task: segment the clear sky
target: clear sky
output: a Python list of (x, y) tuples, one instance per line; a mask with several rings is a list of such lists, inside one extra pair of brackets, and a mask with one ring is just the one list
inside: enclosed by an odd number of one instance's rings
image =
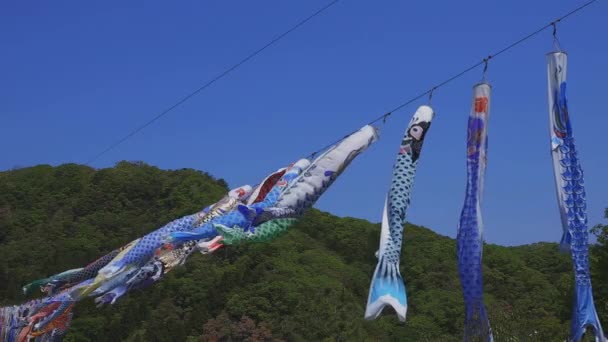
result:
[[(141, 160), (164, 169), (197, 168), (225, 180), (232, 186), (256, 183), (271, 171), (310, 153), (486, 56), (583, 3), (579, 1), (367, 1), (343, 0), (228, 76), (92, 164), (95, 168), (109, 167), (121, 160)], [(45, 164), (82, 163), (329, 1), (262, 1), (73, 1), (1, 2), (0, 7), (0, 169)], [(551, 31), (547, 31), (490, 62), (488, 76), (493, 88), (489, 135), (488, 167), (483, 208), (486, 241), (507, 245), (557, 240), (561, 237), (549, 149), (545, 54), (552, 49)], [(608, 205), (608, 160), (606, 136), (608, 121), (605, 105), (608, 49), (607, 2), (600, 1), (558, 25), (558, 36), (569, 57), (568, 84), (570, 111), (586, 178), (590, 225), (604, 222), (603, 211)], [(432, 103), (437, 113), (422, 153), (407, 220), (454, 238), (464, 197), (466, 122), (471, 100), (471, 87), (481, 78), (481, 68), (435, 92)], [(395, 114), (381, 130), (381, 140), (356, 160), (317, 204), (318, 208), (340, 216), (361, 217), (378, 223), (400, 138), (413, 112), (425, 99)]]

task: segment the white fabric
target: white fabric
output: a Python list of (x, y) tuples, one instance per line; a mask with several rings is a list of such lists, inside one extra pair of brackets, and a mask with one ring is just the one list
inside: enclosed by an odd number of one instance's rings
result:
[(563, 142), (556, 134), (554, 130), (557, 121), (554, 114), (553, 105), (559, 100), (555, 98), (555, 90), (559, 88), (562, 82), (566, 82), (567, 70), (567, 54), (563, 52), (552, 52), (547, 55), (548, 98), (549, 104), (549, 124), (551, 143), (550, 143), (553, 162), (554, 176), (558, 201), (558, 203), (564, 238), (568, 233), (568, 227), (567, 210), (565, 206), (565, 192), (558, 190), (564, 188), (565, 184), (565, 180), (561, 177), (562, 169), (559, 159), (560, 159), (558, 148)]

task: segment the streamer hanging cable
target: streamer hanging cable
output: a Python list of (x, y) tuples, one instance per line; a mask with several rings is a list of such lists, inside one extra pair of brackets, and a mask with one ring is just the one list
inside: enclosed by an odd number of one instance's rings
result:
[(134, 130), (87, 161), (84, 165), (88, 165), (127, 140), (153, 123), (170, 112), (174, 109), (213, 84), (256, 56), (263, 51), (276, 43), (286, 36), (300, 27), (315, 17), (319, 15), (337, 3), (340, 0), (335, 0), (330, 2), (293, 26), (289, 29), (272, 40), (257, 50), (247, 56), (240, 61), (224, 71), (200, 87), (160, 113), (144, 124)]
[[(395, 112), (428, 95), (429, 97), (428, 101), (431, 102), (434, 91), (443, 86), (473, 70), (482, 65), (484, 65), (483, 79), (487, 70), (487, 64), (489, 60), (494, 58), (533, 37), (550, 27), (553, 27), (553, 35), (554, 41), (559, 49), (556, 33), (556, 24), (566, 18), (576, 13), (586, 7), (597, 1), (598, 0), (591, 0), (576, 8), (564, 15), (529, 34), (511, 44), (484, 58), (480, 61), (425, 91), (413, 97), (389, 111), (367, 123), (369, 126), (381, 120), (385, 123), (390, 116)], [(341, 138), (332, 143), (325, 146), (317, 150), (308, 156), (315, 155), (324, 150), (340, 142), (345, 138)], [(358, 130), (355, 130), (345, 136), (348, 136)]]
[(437, 89), (436, 85), (435, 87), (433, 87), (429, 90), (428, 95), (429, 93), (428, 99), (428, 103), (430, 107), (432, 103), (433, 92)]
[(557, 51), (562, 51), (561, 46), (557, 37), (557, 24), (560, 20), (558, 19), (552, 23), (553, 29), (553, 34), (552, 32), (553, 38), (554, 49)]
[(488, 62), (492, 57), (491, 55), (484, 59), (484, 67), (482, 75), (482, 79), (481, 82), (486, 82), (486, 75), (488, 68)]

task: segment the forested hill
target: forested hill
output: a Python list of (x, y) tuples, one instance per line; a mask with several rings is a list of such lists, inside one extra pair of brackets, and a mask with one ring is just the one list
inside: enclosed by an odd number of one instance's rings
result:
[[(406, 280), (409, 305), (407, 322), (401, 325), (390, 310), (377, 321), (363, 321), (363, 315), (379, 237), (379, 226), (360, 219), (340, 218), (312, 209), (290, 232), (271, 243), (224, 248), (211, 255), (193, 255), (186, 264), (150, 288), (128, 294), (112, 307), (96, 309), (90, 299), (76, 305), (74, 321), (66, 341), (182, 341), (186, 340), (259, 341), (287, 340), (294, 341), (351, 341), (374, 340), (424, 341), (462, 341), (463, 303), (457, 273), (455, 241), (426, 228), (410, 225), (406, 226), (401, 270)], [(81, 267), (100, 256), (178, 217), (195, 212), (223, 196), (228, 188), (226, 183), (200, 171), (188, 169), (166, 171), (141, 163), (120, 162), (113, 168), (97, 170), (72, 163), (55, 167), (43, 165), (0, 173), (0, 305), (22, 302), (21, 286), (29, 281), (72, 268)], [(558, 253), (556, 244), (540, 243), (517, 247), (485, 246), (484, 269), (486, 297), (497, 341), (560, 341), (568, 335), (573, 280), (569, 255)], [(594, 288), (602, 322), (608, 325), (608, 276), (594, 272)], [(597, 227), (599, 245), (593, 250), (595, 272), (608, 266), (607, 227)]]

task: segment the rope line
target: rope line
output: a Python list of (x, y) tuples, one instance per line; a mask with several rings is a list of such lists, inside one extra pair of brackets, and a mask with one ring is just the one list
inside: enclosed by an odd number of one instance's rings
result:
[(109, 152), (135, 135), (188, 100), (204, 90), (236, 69), (279, 41), (283, 38), (297, 29), (315, 17), (319, 15), (337, 3), (340, 0), (335, 0), (330, 2), (293, 26), (263, 46), (247, 56), (209, 81), (174, 104), (158, 114), (154, 117), (105, 149), (88, 160), (84, 165), (89, 165), (103, 155)]
[[(395, 107), (384, 114), (370, 121), (367, 125), (371, 125), (382, 120), (384, 124), (393, 113), (428, 95), (430, 104), (434, 91), (459, 78), (471, 71), (484, 64), (483, 78), (485, 78), (485, 73), (487, 70), (487, 66), (489, 61), (522, 43), (537, 35), (548, 28), (553, 26), (553, 38), (559, 49), (559, 43), (557, 39), (557, 30), (556, 25), (566, 18), (578, 12), (588, 6), (597, 1), (598, 0), (591, 0), (572, 10), (566, 14), (547, 24), (501, 49), (489, 55), (476, 63), (425, 91), (416, 95), (403, 103)], [(357, 131), (356, 129), (344, 137), (315, 151), (308, 156), (309, 157), (313, 156), (326, 149), (331, 147), (340, 142)]]
[[(425, 91), (418, 94), (367, 123), (367, 125), (371, 125), (381, 121), (385, 124), (392, 114), (400, 110), (427, 95), (430, 105), (434, 91), (459, 78), (482, 65), (484, 66), (483, 77), (485, 80), (485, 74), (487, 70), (489, 61), (530, 39), (548, 28), (553, 27), (553, 32), (554, 46), (561, 50), (557, 36), (557, 24), (597, 1), (598, 0), (590, 0), (560, 17), (543, 26), (477, 62)], [(86, 162), (85, 165), (89, 165), (103, 155), (107, 153), (126, 141), (162, 117), (169, 113), (174, 109), (210, 86), (279, 41), (286, 36), (325, 11), (337, 3), (340, 0), (335, 0), (330, 2), (307, 17), (257, 50), (250, 54), (203, 85), (154, 117), (105, 149)], [(341, 138), (309, 154), (308, 157), (313, 157), (322, 151), (338, 143), (358, 130), (355, 130)]]

